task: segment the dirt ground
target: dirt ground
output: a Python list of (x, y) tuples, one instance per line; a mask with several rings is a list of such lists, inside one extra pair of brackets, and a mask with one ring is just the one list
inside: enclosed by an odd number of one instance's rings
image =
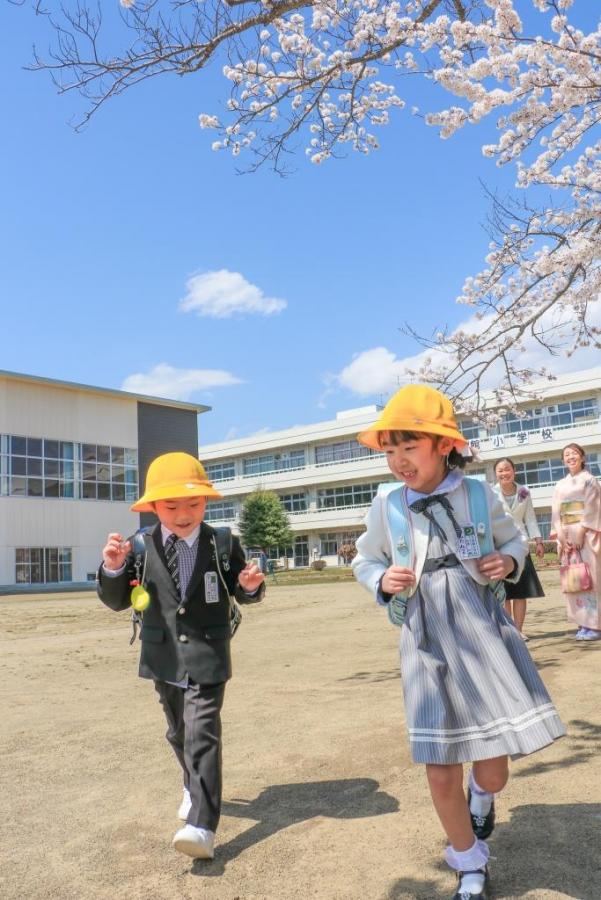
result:
[[(127, 615), (107, 611), (92, 594), (0, 598), (1, 793), (0, 798), (0, 896), (8, 900), (61, 898), (109, 900), (214, 900), (390, 900), (451, 898), (455, 880), (440, 860), (444, 840), (429, 801), (423, 768), (409, 762), (396, 651), (398, 634), (362, 589), (351, 582), (297, 587), (270, 587), (264, 603), (245, 608), (243, 625), (233, 644), (235, 676), (228, 686), (224, 714), (224, 803), (215, 861), (194, 862), (170, 848), (181, 791), (178, 768), (165, 741), (162, 714), (151, 683), (137, 678), (137, 648), (130, 647)], [(527, 621), (531, 651), (569, 730), (568, 738), (513, 765), (510, 783), (498, 802), (498, 824), (491, 841), (494, 897), (601, 899), (599, 859), (601, 837), (601, 644), (574, 643), (557, 587), (557, 574), (544, 574), (549, 598), (531, 602)]]

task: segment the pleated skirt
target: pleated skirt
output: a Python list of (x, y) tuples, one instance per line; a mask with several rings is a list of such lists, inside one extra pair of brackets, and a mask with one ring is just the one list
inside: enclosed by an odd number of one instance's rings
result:
[(545, 596), (541, 583), (539, 579), (530, 554), (527, 554), (522, 574), (519, 580), (515, 583), (505, 581), (504, 583), (507, 599), (515, 599), (538, 598)]
[(418, 589), (409, 601), (406, 621), (401, 630), (400, 648), (402, 684), (412, 758), (417, 763), (454, 764), (508, 755), (515, 759), (539, 750), (565, 734), (565, 729), (520, 635), (488, 587), (475, 582), (461, 565), (422, 575)]

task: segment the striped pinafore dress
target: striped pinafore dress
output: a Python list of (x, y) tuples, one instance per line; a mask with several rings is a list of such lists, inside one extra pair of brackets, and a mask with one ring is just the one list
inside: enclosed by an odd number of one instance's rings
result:
[[(453, 554), (433, 516), (426, 510), (430, 531), (426, 563), (416, 591), (409, 600), (406, 619), (401, 631), (401, 673), (412, 758), (417, 763), (454, 764), (508, 755), (515, 758), (532, 753), (565, 734), (565, 729), (521, 637), (488, 586), (475, 582)], [(452, 509), (445, 496), (443, 503), (449, 516), (454, 519)]]

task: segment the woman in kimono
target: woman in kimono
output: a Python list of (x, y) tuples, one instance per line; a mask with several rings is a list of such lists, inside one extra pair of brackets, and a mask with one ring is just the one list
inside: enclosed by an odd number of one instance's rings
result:
[(565, 593), (568, 620), (579, 625), (575, 638), (582, 641), (601, 640), (601, 487), (596, 478), (587, 471), (585, 453), (582, 447), (575, 443), (570, 443), (562, 450), (562, 458), (569, 474), (555, 485), (552, 502), (552, 528), (551, 537), (557, 539), (560, 558), (565, 551), (578, 550), (584, 562), (588, 565), (592, 578), (592, 590), (578, 593)]
[[(497, 461), (495, 468), (496, 483), (494, 489), (508, 514), (512, 516), (515, 523), (525, 537), (536, 542), (536, 555), (541, 558), (544, 554), (542, 537), (534, 511), (530, 492), (527, 488), (516, 483), (514, 462), (506, 457)], [(515, 583), (504, 581), (506, 594), (505, 611), (513, 620), (524, 641), (529, 639), (523, 632), (526, 613), (527, 598), (545, 597), (544, 592), (532, 561), (530, 553), (526, 556), (523, 572), (519, 580)]]

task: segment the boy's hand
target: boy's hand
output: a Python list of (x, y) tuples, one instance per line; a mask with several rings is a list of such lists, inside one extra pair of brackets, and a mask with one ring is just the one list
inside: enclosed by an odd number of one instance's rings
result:
[(243, 590), (247, 593), (254, 593), (265, 580), (265, 576), (260, 570), (256, 563), (250, 561), (241, 572), (238, 577), (238, 581)]
[(380, 582), (381, 590), (385, 593), (393, 595), (405, 590), (415, 583), (415, 572), (409, 568), (398, 566), (390, 566), (386, 571)]
[(497, 551), (482, 557), (478, 562), (478, 570), (490, 580), (501, 580), (507, 577), (514, 569), (516, 565), (514, 558), (506, 554), (502, 554)]
[(108, 535), (107, 543), (103, 549), (103, 563), (107, 570), (118, 571), (125, 563), (127, 556), (132, 550), (130, 541), (125, 541), (120, 533), (112, 533)]

